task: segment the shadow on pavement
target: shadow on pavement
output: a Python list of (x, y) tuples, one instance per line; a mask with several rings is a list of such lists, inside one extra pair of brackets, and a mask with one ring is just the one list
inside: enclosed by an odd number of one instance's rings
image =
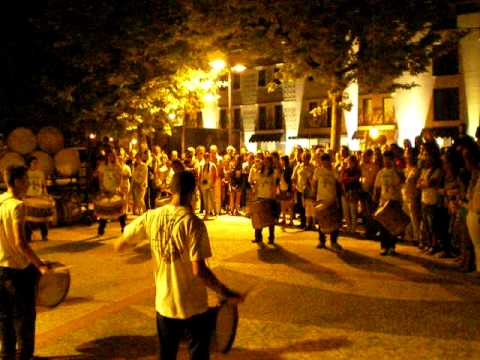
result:
[[(437, 277), (432, 274), (424, 274), (407, 269), (407, 268), (398, 266), (394, 264), (349, 250), (345, 250), (338, 253), (338, 257), (351, 267), (374, 273), (387, 273), (407, 280), (412, 282), (419, 283), (444, 284), (458, 284), (460, 282), (442, 277)], [(403, 259), (409, 259), (406, 254)], [(402, 255), (395, 256), (402, 259)]]
[(265, 263), (276, 264), (283, 264), (293, 268), (304, 273), (309, 274), (326, 283), (337, 283), (341, 282), (346, 283), (350, 283), (335, 272), (327, 267), (321, 266), (313, 263), (287, 250), (279, 245), (274, 245), (272, 248), (266, 247), (259, 249), (257, 253), (258, 260), (259, 260)]
[(345, 347), (350, 347), (353, 343), (344, 337), (332, 337), (330, 338), (301, 341), (287, 346), (276, 348), (270, 348), (265, 350), (238, 348), (233, 347), (232, 351), (228, 355), (228, 359), (235, 360), (278, 360), (283, 358), (283, 354), (292, 356), (291, 353), (299, 352), (303, 353), (316, 352), (321, 352), (334, 350)]
[(131, 264), (138, 264), (151, 260), (152, 256), (151, 257), (151, 252), (150, 243), (146, 242), (141, 245), (141, 246), (134, 247), (132, 256), (126, 261), (126, 263)]
[[(97, 236), (85, 239), (78, 241), (68, 242), (40, 249), (36, 251), (37, 254), (42, 255), (56, 253), (60, 252), (73, 253), (89, 251), (104, 245), (102, 241), (109, 240), (105, 238), (98, 238)], [(96, 239), (98, 241), (91, 241)]]

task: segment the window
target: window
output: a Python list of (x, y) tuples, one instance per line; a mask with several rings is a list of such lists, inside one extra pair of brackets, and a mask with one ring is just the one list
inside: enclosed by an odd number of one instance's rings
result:
[(362, 104), (362, 122), (363, 124), (367, 124), (371, 121), (373, 120), (373, 108), (372, 99), (363, 99)]
[(237, 90), (240, 89), (240, 74), (236, 73), (233, 73), (232, 76), (233, 89)]
[(234, 109), (234, 123), (233, 125), (234, 129), (240, 130), (241, 128), (241, 109), (237, 108), (238, 109)]
[(226, 91), (228, 88), (228, 75), (222, 75), (220, 78), (220, 83), (223, 85), (218, 88), (222, 91)]
[(282, 105), (276, 105), (274, 109), (274, 115), (275, 129), (283, 129), (283, 109)]
[(436, 121), (455, 120), (459, 120), (459, 88), (445, 88), (443, 89), (434, 89), (434, 120)]
[(228, 127), (228, 122), (227, 109), (221, 109), (220, 112), (220, 128), (225, 129), (229, 128)]
[(265, 106), (260, 106), (258, 109), (258, 129), (261, 130), (266, 130), (267, 120), (267, 110)]
[(187, 127), (191, 127), (191, 118), (190, 114), (186, 113), (184, 116), (184, 126)]
[(267, 84), (267, 77), (266, 70), (259, 70), (258, 75), (258, 87), (265, 87)]
[(395, 110), (394, 101), (393, 99), (389, 97), (385, 97), (384, 99), (383, 97), (383, 122), (386, 123), (394, 123), (395, 121)]
[(203, 127), (203, 115), (201, 111), (198, 111), (196, 115), (196, 127), (200, 128)]
[(459, 73), (458, 49), (455, 48), (448, 52), (439, 56), (435, 56), (433, 60), (433, 75), (436, 76), (455, 75)]

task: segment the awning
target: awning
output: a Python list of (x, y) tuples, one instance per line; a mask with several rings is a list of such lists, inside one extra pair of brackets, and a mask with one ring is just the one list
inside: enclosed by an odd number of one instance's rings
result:
[(324, 134), (326, 133), (320, 134), (304, 133), (300, 133), (296, 136), (290, 136), (289, 139), (328, 139), (330, 138), (330, 134)]
[(458, 137), (458, 127), (454, 126), (455, 127), (440, 127), (424, 128), (423, 132), (424, 131), (427, 130), (435, 137), (455, 138)]
[(276, 142), (281, 141), (281, 139), (283, 135), (282, 133), (268, 133), (264, 134), (258, 133), (260, 134), (254, 134), (250, 137), (249, 142), (253, 143), (258, 142)]
[(352, 138), (354, 140), (364, 140), (366, 136), (367, 132), (366, 130), (356, 130), (353, 135)]

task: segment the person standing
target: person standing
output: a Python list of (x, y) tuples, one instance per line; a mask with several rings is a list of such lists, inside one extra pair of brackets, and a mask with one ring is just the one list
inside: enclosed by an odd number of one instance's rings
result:
[(147, 190), (148, 184), (148, 168), (146, 164), (143, 160), (141, 152), (135, 155), (135, 162), (133, 166), (132, 177), (132, 185), (133, 207), (133, 215), (139, 215), (146, 210), (145, 201), (145, 195)]
[(41, 261), (27, 242), (25, 236), (25, 213), (24, 204), (22, 200), (28, 188), (27, 168), (22, 166), (8, 168), (5, 173), (5, 182), (7, 186), (7, 191), (0, 195), (0, 359), (12, 359), (29, 360), (33, 358), (35, 341), (35, 327), (36, 313), (35, 302), (36, 286), (39, 275), (49, 272), (48, 266)]
[(210, 334), (208, 330), (208, 314), (207, 287), (231, 302), (242, 302), (244, 296), (226, 287), (207, 266), (205, 260), (212, 256), (210, 243), (206, 226), (195, 214), (192, 208), (195, 196), (196, 186), (195, 176), (190, 172), (182, 171), (175, 174), (172, 181), (172, 190), (173, 196), (171, 204), (146, 212), (127, 226), (123, 235), (115, 241), (115, 250), (120, 251), (145, 239), (149, 239), (154, 260), (154, 268), (156, 292), (155, 301), (157, 332), (160, 344), (159, 351), (161, 360), (176, 360), (179, 344), (184, 333), (188, 332), (190, 359), (195, 360), (209, 360)]
[(463, 155), (467, 169), (471, 172), (471, 176), (467, 192), (468, 208), (467, 216), (466, 220), (468, 232), (473, 245), (476, 264), (476, 269), (475, 276), (480, 277), (480, 156), (478, 147), (471, 146), (463, 151)]
[[(122, 166), (118, 163), (116, 155), (113, 151), (107, 154), (106, 162), (103, 169), (100, 173), (100, 187), (103, 195), (110, 198), (117, 194), (120, 194), (120, 189), (122, 177)], [(98, 236), (103, 236), (105, 232), (107, 221), (106, 219), (99, 219), (99, 226), (97, 232)], [(119, 221), (122, 233), (126, 224), (126, 220), (125, 205), (122, 210), (122, 213), (119, 217)]]
[[(401, 191), (401, 185), (402, 183), (401, 178), (394, 166), (394, 154), (389, 151), (383, 152), (383, 168), (378, 173), (375, 180), (375, 199), (379, 206), (383, 206), (388, 201), (396, 201), (401, 202), (402, 198)], [(380, 238), (381, 246), (381, 255), (394, 255), (395, 253), (396, 237), (392, 235), (381, 226), (381, 234)]]
[(199, 165), (198, 172), (198, 176), (200, 184), (199, 187), (201, 195), (203, 202), (203, 208), (205, 212), (204, 220), (208, 220), (208, 217), (214, 213), (217, 215), (215, 212), (214, 187), (217, 176), (217, 170), (215, 164), (210, 162), (210, 158), (207, 153), (203, 160), (203, 165)]
[[(26, 196), (30, 197), (44, 197), (48, 196), (47, 192), (46, 181), (45, 173), (41, 170), (39, 161), (35, 156), (29, 159), (27, 164), (29, 167), (27, 174), (29, 182), (29, 185)], [(42, 241), (48, 241), (48, 222), (37, 222), (39, 223), (26, 222), (26, 239), (29, 243), (32, 239), (33, 230), (36, 224), (40, 229)]]

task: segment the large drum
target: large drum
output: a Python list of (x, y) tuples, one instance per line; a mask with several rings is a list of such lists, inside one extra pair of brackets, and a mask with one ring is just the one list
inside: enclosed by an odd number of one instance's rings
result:
[(62, 263), (48, 263), (52, 270), (46, 274), (41, 276), (38, 284), (36, 302), (37, 306), (54, 307), (60, 304), (66, 297), (68, 293), (71, 279), (69, 270)]
[(407, 226), (410, 222), (409, 216), (405, 214), (402, 208), (401, 202), (392, 200), (387, 202), (374, 213), (374, 219), (379, 223), (389, 232), (394, 236), (398, 236), (403, 234)]
[(223, 302), (218, 306), (210, 308), (208, 312), (211, 323), (212, 332), (210, 346), (211, 353), (212, 352), (228, 353), (232, 348), (236, 335), (239, 317), (237, 305), (226, 302)]
[(80, 156), (78, 150), (73, 148), (66, 148), (61, 150), (55, 155), (54, 159), (56, 168), (59, 174), (65, 177), (70, 177), (78, 173), (81, 165)]
[(25, 208), (26, 214), (25, 220), (29, 222), (39, 223), (43, 223), (52, 221), (54, 217), (55, 213), (55, 201), (52, 197), (48, 196), (39, 196), (37, 197), (28, 197), (24, 199)]
[(95, 211), (96, 215), (99, 219), (110, 220), (114, 220), (120, 217), (124, 212), (125, 204), (125, 200), (121, 195), (117, 194), (111, 195), (112, 196), (103, 194), (98, 197), (95, 202)]
[(23, 157), (19, 154), (14, 152), (7, 152), (1, 157), (0, 162), (0, 168), (2, 180), (3, 182), (3, 173), (8, 167), (13, 166), (23, 166), (25, 165), (25, 161)]
[(8, 135), (7, 142), (8, 147), (12, 150), (16, 152), (24, 155), (30, 153), (35, 149), (37, 144), (35, 135), (29, 128), (19, 127), (14, 130)]
[(50, 154), (54, 154), (61, 150), (64, 146), (64, 137), (62, 133), (58, 129), (54, 127), (44, 127), (40, 129), (37, 135), (37, 141), (40, 149)]
[(341, 227), (342, 221), (342, 214), (340, 209), (336, 202), (332, 202), (328, 203), (324, 202), (321, 202), (315, 206), (315, 215), (319, 225), (319, 229), (324, 233), (331, 233), (337, 230)]
[(259, 199), (249, 203), (252, 225), (254, 229), (260, 229), (274, 225), (276, 221), (276, 217), (275, 200), (269, 199)]

